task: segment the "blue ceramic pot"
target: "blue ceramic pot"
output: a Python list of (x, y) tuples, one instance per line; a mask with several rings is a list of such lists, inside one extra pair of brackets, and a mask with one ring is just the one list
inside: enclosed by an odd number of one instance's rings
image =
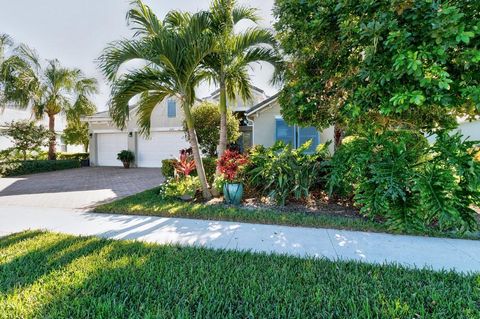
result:
[(239, 205), (241, 202), (243, 195), (243, 185), (239, 183), (225, 183), (223, 187), (224, 199), (227, 204)]

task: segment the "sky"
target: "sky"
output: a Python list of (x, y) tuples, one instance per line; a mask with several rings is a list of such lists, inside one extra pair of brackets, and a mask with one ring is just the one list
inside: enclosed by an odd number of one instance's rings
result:
[[(79, 68), (88, 76), (98, 78), (100, 85), (100, 93), (93, 98), (99, 111), (106, 110), (110, 91), (108, 85), (99, 71), (95, 61), (108, 43), (112, 41), (131, 37), (131, 32), (126, 24), (125, 15), (130, 6), (130, 0), (0, 0), (0, 33), (7, 33), (18, 43), (24, 43), (37, 50), (40, 56), (45, 59), (57, 58), (64, 66)], [(194, 12), (200, 10), (208, 8), (210, 0), (144, 0), (161, 19), (170, 10), (174, 9)], [(254, 66), (251, 72), (252, 83), (265, 90), (268, 95), (272, 95), (277, 92), (278, 88), (272, 87), (269, 83), (272, 73), (272, 67), (263, 64)], [(273, 20), (271, 12), (274, 0), (237, 0), (240, 5), (246, 5), (258, 8), (260, 15), (263, 19), (262, 26), (271, 28)], [(203, 85), (197, 89), (197, 97), (205, 97), (216, 88)], [(245, 23), (240, 29), (248, 27)]]

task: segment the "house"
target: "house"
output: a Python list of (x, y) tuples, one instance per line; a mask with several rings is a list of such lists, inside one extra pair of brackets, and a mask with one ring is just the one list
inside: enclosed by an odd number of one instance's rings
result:
[[(31, 108), (23, 109), (24, 108), (19, 108), (13, 105), (7, 105), (2, 109), (4, 110), (0, 109), (0, 131), (5, 128), (6, 124), (7, 124), (13, 121), (27, 120), (31, 121), (35, 119)], [(63, 152), (83, 152), (83, 147), (75, 145), (68, 145), (63, 141), (62, 136), (63, 131), (67, 125), (66, 116), (60, 113), (61, 114), (56, 115), (55, 122), (55, 129), (57, 140), (57, 150)], [(0, 150), (4, 150), (8, 148), (13, 146), (9, 138), (4, 136), (0, 136)], [(45, 127), (48, 127), (48, 117), (46, 116), (36, 123)]]
[[(107, 111), (97, 113), (83, 119), (89, 123), (90, 139), (90, 163), (94, 166), (119, 166), (123, 164), (117, 158), (117, 153), (125, 149), (133, 151), (136, 157), (134, 165), (138, 167), (160, 167), (162, 159), (176, 158), (180, 149), (189, 147), (183, 128), (184, 115), (178, 100), (174, 96), (166, 99), (156, 106), (152, 114), (151, 123), (151, 132), (149, 137), (145, 137), (140, 134), (137, 125), (135, 107), (130, 108), (130, 119), (123, 130), (118, 129), (114, 124)], [(249, 103), (244, 103), (240, 100), (228, 102), (228, 106), (236, 115), (239, 120), (242, 134), (238, 142), (241, 147), (247, 148), (253, 145), (271, 146), (277, 141), (282, 141), (298, 147), (307, 141), (312, 139), (311, 152), (319, 144), (334, 140), (334, 131), (333, 126), (319, 132), (315, 127), (302, 127), (295, 125), (288, 125), (281, 116), (281, 110), (278, 100), (278, 93), (270, 97), (261, 89), (252, 86), (253, 98)], [(470, 122), (460, 121), (460, 129), (464, 135), (474, 139), (480, 140), (480, 121)], [(219, 102), (219, 91), (217, 90), (203, 100)], [(329, 151), (333, 154), (333, 142), (329, 146)]]
[[(271, 146), (277, 141), (282, 141), (290, 144), (295, 148), (300, 146), (309, 140), (313, 140), (309, 150), (313, 152), (318, 145), (334, 139), (334, 131), (333, 126), (322, 131), (318, 131), (315, 127), (302, 127), (295, 125), (289, 125), (282, 119), (280, 105), (278, 101), (278, 93), (264, 100), (248, 110), (245, 115), (251, 124), (253, 132), (252, 135), (252, 145), (263, 145), (267, 147)], [(333, 154), (333, 144), (330, 144), (329, 149)]]
[[(151, 119), (151, 132), (149, 137), (145, 137), (140, 134), (137, 126), (136, 111), (135, 107), (131, 107), (129, 120), (123, 131), (116, 127), (109, 115), (108, 111), (100, 112), (82, 119), (89, 123), (90, 145), (90, 163), (94, 166), (121, 166), (122, 164), (117, 158), (117, 153), (125, 149), (133, 151), (136, 157), (134, 165), (138, 167), (161, 167), (161, 160), (177, 157), (180, 149), (189, 147), (183, 128), (184, 115), (179, 102), (175, 97), (170, 97), (158, 104), (153, 111)], [(250, 109), (256, 104), (268, 98), (264, 91), (252, 85), (252, 100), (245, 104), (240, 98), (236, 101), (229, 101), (227, 105), (236, 115), (240, 123), (241, 136), (238, 142), (241, 147), (249, 148), (252, 144), (252, 128), (245, 116), (246, 111)], [(219, 89), (202, 100), (219, 102)]]

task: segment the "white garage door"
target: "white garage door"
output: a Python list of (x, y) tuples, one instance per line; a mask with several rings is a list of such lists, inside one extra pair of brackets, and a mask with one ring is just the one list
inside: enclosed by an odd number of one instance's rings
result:
[(120, 151), (128, 149), (128, 138), (127, 133), (98, 133), (97, 136), (97, 166), (122, 166), (121, 161), (117, 160), (117, 155)]
[(161, 167), (161, 162), (163, 159), (176, 158), (178, 157), (180, 149), (184, 149), (189, 147), (189, 143), (185, 140), (185, 135), (183, 131), (175, 131), (171, 132), (152, 132), (149, 139), (139, 136), (138, 135), (137, 153), (138, 151), (137, 160), (137, 165), (140, 167)]

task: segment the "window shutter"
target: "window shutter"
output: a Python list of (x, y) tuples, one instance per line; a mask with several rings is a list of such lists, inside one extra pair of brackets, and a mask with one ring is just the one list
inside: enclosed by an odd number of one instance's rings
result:
[(175, 118), (176, 116), (176, 101), (172, 99), (169, 99), (167, 102), (167, 114), (169, 118)]
[(298, 143), (297, 147), (299, 147), (305, 143), (309, 140), (313, 140), (312, 141), (311, 145), (307, 151), (308, 153), (312, 153), (315, 152), (316, 148), (317, 147), (319, 143), (318, 132), (315, 127), (304, 127), (306, 128), (299, 127), (298, 130)]
[(283, 119), (276, 119), (276, 141), (283, 141), (285, 144), (289, 144), (295, 147), (295, 131), (293, 126), (289, 126)]

